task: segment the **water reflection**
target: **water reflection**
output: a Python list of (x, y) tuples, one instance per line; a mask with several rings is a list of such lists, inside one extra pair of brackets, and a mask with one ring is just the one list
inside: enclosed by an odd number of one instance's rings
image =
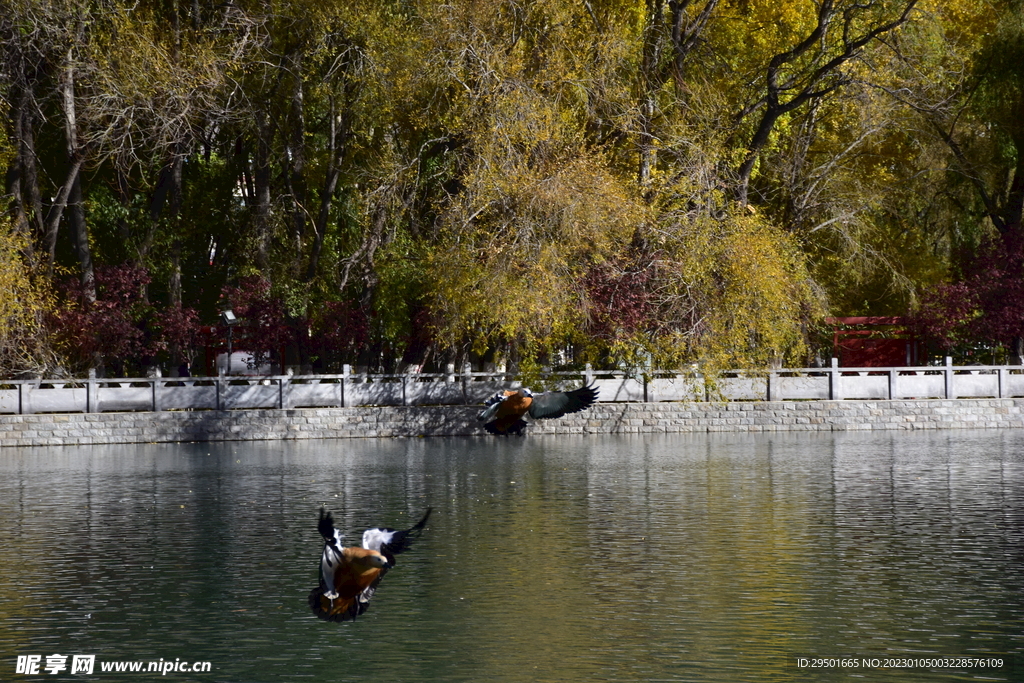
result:
[[(1024, 434), (1011, 431), (880, 434), (816, 434), (374, 440), (0, 450), (0, 616), (0, 679), (13, 675), (16, 654), (97, 654), (97, 660), (208, 660), (212, 674), (168, 673), (173, 680), (276, 681), (298, 679), (424, 681), (755, 681), (847, 680), (850, 672), (800, 669), (796, 657), (1002, 656), (1002, 670), (857, 670), (866, 680), (1024, 680)], [(435, 512), (413, 551), (404, 554), (371, 609), (355, 623), (333, 624), (314, 619), (305, 602), (323, 545), (315, 525), (320, 504), (326, 503), (353, 544), (366, 526), (409, 527), (429, 505)]]

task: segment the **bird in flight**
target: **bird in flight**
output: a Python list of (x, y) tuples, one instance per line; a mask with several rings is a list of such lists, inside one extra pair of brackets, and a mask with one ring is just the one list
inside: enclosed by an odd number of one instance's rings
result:
[(432, 511), (429, 507), (420, 521), (409, 529), (371, 528), (363, 532), (362, 547), (344, 547), (340, 531), (335, 528), (332, 515), (321, 507), (318, 528), (325, 541), (319, 568), (320, 584), (309, 593), (309, 606), (317, 617), (330, 621), (351, 621), (364, 612), (384, 575), (395, 565), (395, 556), (409, 548), (412, 541), (420, 535)]
[(557, 418), (569, 413), (579, 412), (591, 406), (597, 399), (598, 389), (591, 386), (584, 386), (568, 392), (553, 391), (534, 394), (528, 389), (499, 391), (485, 403), (485, 409), (479, 413), (478, 419), (485, 422), (484, 427), (488, 432), (498, 435), (522, 434), (527, 424), (523, 417), (528, 414), (533, 419)]

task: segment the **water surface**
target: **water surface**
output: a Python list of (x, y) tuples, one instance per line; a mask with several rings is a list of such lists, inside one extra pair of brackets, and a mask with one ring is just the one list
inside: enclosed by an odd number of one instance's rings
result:
[[(121, 680), (151, 676), (100, 673), (102, 661), (210, 661), (210, 673), (171, 672), (162, 678), (178, 681), (270, 682), (310, 679), (338, 681), (899, 681), (1024, 680), (1024, 433), (1011, 431), (921, 433), (689, 435), (354, 440), (0, 449), (0, 680)], [(321, 542), (314, 526), (319, 505), (326, 504), (354, 543), (367, 525), (408, 526), (430, 505), (435, 511), (422, 538), (385, 578), (367, 613), (353, 623), (323, 623), (307, 612), (306, 595), (316, 582)], [(817, 669), (797, 665), (818, 657), (866, 659), (958, 657), (1003, 658), (1001, 668)], [(17, 655), (95, 654), (95, 673), (15, 676)]]

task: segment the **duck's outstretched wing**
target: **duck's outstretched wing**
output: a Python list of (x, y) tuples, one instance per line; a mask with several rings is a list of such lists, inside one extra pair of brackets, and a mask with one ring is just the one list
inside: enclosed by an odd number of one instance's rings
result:
[(394, 556), (408, 549), (414, 540), (419, 537), (429, 518), (433, 508), (428, 508), (422, 518), (411, 528), (404, 530), (396, 530), (388, 528), (374, 528), (364, 531), (362, 543), (363, 548), (379, 552), (387, 558), (390, 566), (395, 564)]
[(547, 392), (535, 395), (527, 413), (534, 419), (555, 418), (571, 413), (578, 412), (587, 408), (596, 401), (598, 394), (598, 389), (589, 385), (567, 392)]

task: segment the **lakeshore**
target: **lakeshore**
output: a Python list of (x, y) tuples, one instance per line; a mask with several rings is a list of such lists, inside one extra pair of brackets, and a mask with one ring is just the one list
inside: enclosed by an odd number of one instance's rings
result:
[[(480, 406), (444, 405), (440, 406), (365, 406), (341, 408), (314, 408), (159, 411), (0, 415), (0, 447), (270, 440), (450, 436), (479, 436), (489, 438), (476, 418)], [(653, 433), (748, 432), (975, 429), (1024, 428), (1024, 398), (981, 399), (849, 400), (599, 403), (585, 411), (556, 419), (531, 422), (526, 434), (630, 434)]]

